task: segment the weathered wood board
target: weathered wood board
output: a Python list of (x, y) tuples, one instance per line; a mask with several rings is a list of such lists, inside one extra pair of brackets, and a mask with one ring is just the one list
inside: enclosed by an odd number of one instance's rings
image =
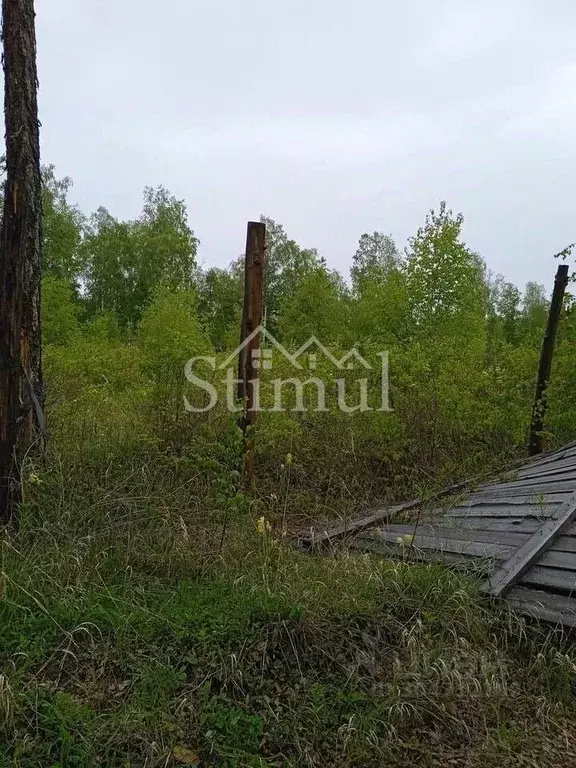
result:
[[(504, 598), (513, 610), (543, 620), (567, 626), (576, 626), (576, 442), (558, 451), (533, 459), (492, 481), (483, 483), (466, 492), (461, 488), (451, 487), (424, 506), (419, 500), (379, 510), (358, 520), (323, 531), (315, 540), (325, 543), (349, 536), (348, 544), (358, 549), (407, 560), (437, 561), (479, 570), (488, 576), (481, 588), (487, 595)], [(414, 515), (414, 520), (398, 521), (399, 512)]]

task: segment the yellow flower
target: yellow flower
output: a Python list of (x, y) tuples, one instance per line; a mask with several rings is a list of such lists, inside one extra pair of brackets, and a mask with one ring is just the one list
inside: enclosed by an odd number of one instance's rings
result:
[(31, 473), (29, 476), (28, 480), (30, 484), (40, 485), (43, 482), (39, 476), (35, 473)]
[(266, 520), (264, 516), (263, 516), (258, 519), (256, 526), (258, 533), (263, 534), (271, 531), (271, 524)]
[(413, 543), (414, 537), (413, 535), (409, 534), (397, 537), (397, 543), (401, 546), (409, 546)]

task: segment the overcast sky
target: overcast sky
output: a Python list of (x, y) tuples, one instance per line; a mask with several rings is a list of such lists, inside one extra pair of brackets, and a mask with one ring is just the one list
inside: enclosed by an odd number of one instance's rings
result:
[(104, 204), (117, 217), (135, 217), (140, 211), (143, 185), (163, 184), (188, 203), (190, 221), (201, 242), (200, 261), (223, 266), (243, 250), (246, 220), (265, 214), (284, 224), (289, 234), (303, 245), (317, 247), (330, 266), (347, 272), (361, 232), (377, 230), (392, 234), (401, 247), (417, 229), (429, 208), (446, 199), (450, 207), (465, 214), (465, 240), (486, 259), (490, 269), (520, 284), (532, 279), (551, 285), (555, 268), (551, 255), (576, 239), (576, 5), (573, 0), (405, 0), (401, 3), (378, 0), (295, 0), (280, 3), (273, 0), (161, 0), (36, 0), (43, 158), (74, 179), (73, 199), (88, 211)]

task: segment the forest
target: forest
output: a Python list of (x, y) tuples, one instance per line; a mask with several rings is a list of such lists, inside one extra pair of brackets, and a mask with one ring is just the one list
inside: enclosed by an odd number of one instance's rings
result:
[[(268, 478), (278, 482), (277, 472), (289, 452), (302, 494), (322, 489), (326, 510), (342, 515), (342, 505), (363, 504), (390, 492), (395, 499), (414, 492), (423, 484), (442, 483), (475, 475), (479, 467), (498, 466), (525, 447), (551, 287), (530, 283), (521, 289), (488, 271), (480, 255), (470, 250), (462, 239), (463, 218), (441, 202), (403, 249), (384, 233), (361, 234), (348, 276), (330, 269), (324, 256), (291, 240), (281, 225), (263, 215), (268, 237), (265, 300), (266, 329), (288, 349), (295, 350), (314, 335), (338, 357), (353, 347), (369, 360), (382, 351), (389, 352), (392, 413), (319, 413), (295, 413), (288, 404), (281, 414), (265, 413), (259, 421), (258, 449), (264, 487)], [(238, 257), (225, 269), (197, 264), (198, 240), (187, 218), (186, 204), (161, 187), (144, 189), (142, 214), (134, 221), (120, 221), (103, 208), (87, 215), (70, 202), (71, 180), (57, 178), (53, 168), (44, 168), (45, 245), (42, 314), (45, 376), (53, 430), (63, 422), (82, 426), (94, 452), (102, 445), (97, 437), (115, 433), (119, 451), (123, 441), (158, 441), (190, 450), (203, 421), (222, 444), (227, 443), (237, 424), (222, 414), (195, 418), (184, 413), (184, 365), (189, 358), (212, 355), (223, 361), (239, 344), (244, 284), (244, 258)], [(574, 371), (576, 340), (572, 298), (568, 294), (561, 323), (550, 390), (546, 442), (550, 448), (575, 438)], [(551, 282), (557, 262), (549, 255)], [(313, 498), (304, 503), (309, 512), (316, 504)]]
[[(41, 70), (55, 52), (59, 57), (39, 108), (35, 0), (2, 0), (5, 148), (0, 197), (0, 768), (572, 768), (576, 761), (576, 298), (571, 294), (573, 245), (553, 242), (541, 263), (549, 264), (550, 285), (516, 286), (491, 271), (464, 239), (464, 216), (440, 200), (405, 244), (395, 242), (384, 212), (380, 231), (360, 233), (345, 275), (330, 268), (334, 255), (299, 242), (267, 215), (249, 223), (235, 254), (204, 252), (186, 203), (163, 186), (145, 187), (140, 215), (125, 221), (103, 207), (83, 211), (74, 201), (74, 188), (53, 166), (41, 164), (50, 137), (70, 142), (86, 116), (103, 145), (133, 122), (140, 85), (146, 92), (150, 140), (138, 144), (138, 164), (157, 150), (164, 111), (178, 115), (187, 136), (203, 119), (201, 85), (217, 107), (218, 132), (233, 137), (234, 95), (254, 107), (266, 52), (253, 14), (242, 9), (258, 57), (257, 77), (241, 75), (237, 93), (225, 95), (211, 63), (189, 89), (196, 112), (187, 125), (180, 92), (168, 110), (118, 23), (121, 9), (90, 8), (87, 27), (60, 29), (84, 3), (43, 12)], [(154, 50), (162, 38), (175, 49), (174, 22), (189, 4), (128, 14), (130, 37), (141, 38), (140, 22), (150, 23)], [(335, 79), (318, 44), (334, 42), (321, 14), (321, 35), (312, 30), (317, 67)], [(179, 66), (169, 47), (152, 58), (171, 84)], [(219, 19), (209, 44), (218, 57), (231, 54)], [(94, 97), (86, 108), (61, 68), (78, 70), (82, 90)], [(98, 45), (96, 57), (60, 42), (75, 37)], [(421, 86), (424, 69), (441, 54), (433, 47), (413, 71)], [(475, 36), (455, 30), (459, 62)], [(212, 170), (205, 140), (193, 144), (197, 156)], [(454, 81), (451, 61), (450, 90), (464, 103), (470, 96)], [(339, 123), (325, 121), (317, 138), (324, 143)], [(433, 113), (445, 111), (435, 87)], [(448, 26), (438, 9), (442, 46)], [(66, 163), (82, 167), (65, 144)], [(465, 181), (471, 187), (481, 180), (471, 169)], [(295, 82), (291, 41), (288, 79)], [(430, 536), (423, 514), (435, 514)], [(288, 9), (300, 32), (298, 9)]]
[[(330, 520), (348, 519), (373, 505), (422, 496), (458, 480), (486, 476), (525, 454), (550, 287), (532, 283), (520, 288), (489, 272), (482, 258), (462, 241), (463, 217), (441, 202), (404, 247), (382, 232), (361, 234), (348, 276), (330, 269), (327, 255), (297, 244), (277, 222), (267, 217), (266, 327), (286, 349), (295, 350), (314, 335), (338, 358), (354, 347), (368, 362), (388, 351), (391, 410), (343, 412), (330, 389), (325, 410), (295, 410), (294, 391), (281, 411), (262, 410), (254, 427), (255, 479), (248, 491), (242, 483), (242, 431), (224, 399), (206, 411), (187, 411), (184, 398), (193, 398), (183, 367), (193, 356), (225, 360), (239, 344), (243, 294), (243, 257), (231, 253), (228, 269), (198, 263), (199, 240), (184, 204), (163, 187), (144, 189), (141, 215), (125, 222), (102, 207), (90, 214), (74, 205), (72, 182), (43, 167), (43, 238), (42, 315), (46, 429), (44, 451), (33, 445), (24, 459), (18, 528), (3, 538), (0, 613), (0, 765), (33, 766), (346, 766), (511, 766), (572, 764), (575, 654), (567, 639), (480, 600), (473, 580), (440, 566), (390, 561), (336, 547), (329, 558), (300, 552), (290, 543), (293, 533)], [(550, 448), (576, 438), (576, 312), (569, 294), (562, 316), (550, 388), (545, 443)], [(341, 375), (320, 359), (317, 364), (327, 382)], [(549, 257), (551, 282), (558, 261)], [(263, 399), (270, 383), (263, 369)]]

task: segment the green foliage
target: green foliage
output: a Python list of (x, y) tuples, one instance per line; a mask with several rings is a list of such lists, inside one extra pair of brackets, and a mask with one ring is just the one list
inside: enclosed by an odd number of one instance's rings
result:
[(286, 295), (281, 305), (277, 319), (277, 328), (282, 339), (298, 346), (313, 336), (317, 336), (325, 344), (348, 338), (346, 292), (338, 275), (331, 273), (323, 267), (317, 267), (306, 272), (301, 281), (292, 292)]
[(76, 206), (70, 205), (67, 198), (73, 182), (67, 177), (61, 180), (56, 179), (53, 165), (42, 169), (43, 193), (42, 197), (43, 209), (43, 232), (44, 236), (43, 267), (44, 272), (72, 283), (77, 279), (83, 268), (81, 245), (85, 222), (83, 214)]
[[(384, 495), (396, 498), (417, 492), (422, 478), (432, 477), (440, 484), (474, 472), (488, 461), (495, 464), (522, 448), (529, 419), (537, 360), (548, 303), (542, 288), (529, 284), (523, 295), (503, 278), (490, 279), (480, 258), (461, 241), (462, 218), (443, 205), (429, 213), (402, 259), (391, 237), (378, 232), (362, 235), (353, 262), (351, 291), (337, 273), (329, 271), (316, 251), (302, 248), (272, 219), (264, 219), (268, 232), (267, 327), (293, 352), (313, 334), (340, 358), (352, 345), (374, 364), (369, 383), (373, 393), (379, 391), (380, 351), (389, 351), (393, 414), (341, 414), (337, 409), (336, 372), (323, 364), (318, 371), (328, 385), (328, 414), (269, 414), (260, 418), (257, 441), (265, 494), (273, 491), (286, 452), (296, 455), (293, 474), (298, 477), (299, 505), (327, 506), (345, 514)], [(118, 221), (102, 208), (83, 226), (80, 247), (69, 248), (63, 236), (62, 253), (82, 252), (69, 263), (82, 264), (80, 297), (74, 295), (70, 282), (51, 273), (44, 278), (44, 313), (47, 377), (58, 409), (52, 421), (60, 427), (84, 408), (86, 428), (96, 450), (104, 444), (108, 421), (122, 420), (117, 449), (141, 439), (142, 420), (154, 425), (149, 439), (183, 443), (201, 422), (203, 430), (211, 420), (184, 411), (184, 395), (198, 407), (207, 404), (209, 395), (186, 383), (183, 367), (189, 358), (216, 353), (220, 363), (238, 343), (244, 280), (240, 260), (227, 269), (195, 269), (196, 241), (188, 225), (184, 205), (161, 188), (146, 190), (143, 214), (134, 221)], [(565, 372), (552, 386), (550, 426), (565, 440), (573, 436), (570, 364), (574, 353), (566, 336), (557, 359)], [(223, 375), (200, 362), (201, 375), (217, 387), (220, 404), (211, 417), (222, 435), (234, 425), (234, 415), (226, 414)], [(45, 181), (63, 214), (74, 210), (66, 200), (70, 181), (57, 182), (51, 169)], [(273, 373), (263, 376), (262, 398), (271, 406)], [(307, 385), (303, 398), (312, 405), (317, 395), (313, 385)], [(286, 385), (285, 402), (296, 405), (296, 390)], [(318, 477), (329, 498), (320, 500), (316, 495)], [(289, 366), (279, 367), (278, 375), (291, 379)]]
[(207, 489), (198, 464), (185, 464), (154, 448), (120, 462), (88, 462), (52, 454), (35, 482), (26, 485), (26, 506), (20, 533), (3, 548), (3, 599), (0, 603), (0, 713), (0, 764), (21, 766), (166, 765), (174, 755), (202, 764), (262, 766), (299, 765), (302, 753), (313, 768), (397, 765), (397, 750), (407, 761), (438, 746), (457, 749), (464, 738), (468, 752), (486, 749), (497, 731), (513, 727), (521, 733), (546, 732), (554, 718), (573, 714), (570, 686), (575, 661), (573, 650), (478, 600), (473, 584), (439, 566), (417, 566), (337, 553), (325, 559), (300, 553), (259, 533), (249, 520), (237, 521), (217, 561), (211, 557), (206, 515)]
[(362, 291), (355, 299), (350, 309), (350, 320), (353, 338), (364, 343), (380, 344), (380, 348), (392, 350), (410, 338), (411, 329), (410, 304), (406, 276), (403, 270), (393, 268), (377, 280), (368, 280), (363, 284)]
[(136, 323), (151, 300), (155, 290), (162, 286), (175, 290), (191, 289), (194, 281), (197, 240), (189, 227), (184, 203), (172, 196), (163, 188), (145, 188), (143, 212), (140, 219), (121, 223), (102, 207), (91, 217), (83, 243), (86, 267), (83, 278), (86, 287), (88, 304), (95, 311), (114, 311), (122, 327)]
[(406, 272), (415, 332), (422, 338), (432, 339), (438, 334), (446, 335), (449, 330), (459, 330), (459, 340), (472, 342), (481, 332), (487, 310), (488, 298), (484, 275), (484, 265), (478, 256), (472, 253), (460, 239), (463, 218), (461, 214), (456, 216), (442, 203), (438, 213), (432, 210), (415, 237), (410, 240), (407, 255)]
[(158, 289), (153, 299), (144, 312), (138, 334), (138, 345), (141, 352), (142, 369), (153, 383), (152, 406), (153, 418), (165, 427), (182, 420), (184, 386), (186, 382), (184, 371), (187, 361), (192, 358), (210, 354), (211, 348), (210, 341), (202, 329), (196, 314), (196, 294), (193, 290), (172, 292), (166, 286)]
[(491, 327), (490, 332), (493, 339), (513, 345), (520, 343), (520, 315), (521, 294), (517, 287), (501, 278), (499, 277), (489, 286), (490, 290)]
[(161, 378), (171, 379), (176, 378), (183, 372), (184, 365), (189, 358), (210, 352), (210, 343), (203, 331), (196, 315), (197, 298), (194, 291), (182, 291), (174, 292), (164, 287), (158, 290), (143, 315), (139, 331), (139, 345), (143, 353), (143, 361), (146, 368), (156, 379)]
[(548, 311), (548, 302), (546, 295), (545, 288), (541, 285), (531, 282), (529, 282), (526, 286), (522, 300), (522, 310), (520, 324), (520, 331), (526, 344), (540, 347), (547, 319)]
[(277, 321), (283, 301), (294, 293), (305, 275), (323, 264), (315, 249), (303, 249), (294, 240), (289, 239), (282, 226), (271, 219), (263, 216), (260, 220), (266, 224), (267, 244), (266, 308), (267, 321), (269, 329), (274, 333), (277, 327)]
[(214, 347), (218, 351), (222, 351), (238, 342), (240, 332), (244, 287), (242, 276), (238, 270), (227, 270), (212, 268), (200, 274), (198, 282), (198, 314), (209, 333)]
[(42, 297), (41, 316), (43, 340), (45, 345), (64, 345), (70, 342), (80, 331), (79, 317), (81, 309), (74, 290), (67, 280), (48, 274), (42, 280)]
[(360, 238), (358, 248), (353, 258), (351, 273), (352, 283), (355, 293), (361, 295), (369, 285), (385, 281), (391, 271), (399, 269), (401, 258), (393, 239), (390, 235), (385, 235), (379, 232), (375, 232), (371, 235), (364, 233)]
[[(243, 437), (235, 415), (228, 412), (221, 364), (237, 345), (243, 289), (241, 266), (201, 271), (195, 265), (197, 241), (187, 223), (184, 205), (162, 189), (146, 191), (143, 214), (133, 221), (120, 221), (102, 209), (87, 220), (68, 202), (69, 180), (58, 182), (51, 169), (45, 172), (48, 258), (43, 283), (44, 357), (50, 439), (42, 460), (26, 457), (20, 530), (2, 539), (0, 603), (0, 766), (164, 766), (173, 764), (364, 768), (450, 761), (464, 749), (472, 764), (501, 764), (528, 739), (552, 744), (554, 723), (575, 713), (571, 687), (576, 661), (572, 649), (477, 599), (474, 582), (438, 566), (416, 566), (334, 550), (329, 558), (302, 554), (283, 542), (283, 536), (330, 518), (346, 519), (372, 504), (402, 500), (495, 468), (523, 450), (547, 302), (543, 289), (530, 284), (523, 295), (511, 284), (488, 278), (482, 260), (461, 241), (462, 218), (442, 205), (425, 220), (402, 259), (390, 237), (377, 233), (361, 237), (349, 289), (314, 250), (303, 249), (270, 219), (267, 325), (291, 351), (315, 334), (338, 360), (354, 345), (369, 366), (337, 367), (319, 346), (299, 359), (305, 376), (326, 382), (326, 410), (314, 411), (317, 389), (307, 385), (300, 411), (294, 385), (284, 391), (284, 412), (263, 412), (247, 436), (255, 441), (256, 487), (248, 494), (242, 483)], [(563, 319), (549, 398), (551, 440), (575, 439), (576, 316), (569, 300)], [(220, 400), (208, 413), (187, 413), (183, 397), (192, 397), (183, 364), (197, 356), (215, 357), (216, 372), (206, 365)], [(273, 404), (275, 377), (291, 378), (293, 365), (275, 349), (272, 369), (261, 368), (261, 403)], [(361, 378), (368, 380), (370, 412), (343, 413), (338, 407), (337, 380), (346, 381), (348, 403), (356, 399)], [(390, 351), (392, 413), (379, 410), (381, 351)]]

